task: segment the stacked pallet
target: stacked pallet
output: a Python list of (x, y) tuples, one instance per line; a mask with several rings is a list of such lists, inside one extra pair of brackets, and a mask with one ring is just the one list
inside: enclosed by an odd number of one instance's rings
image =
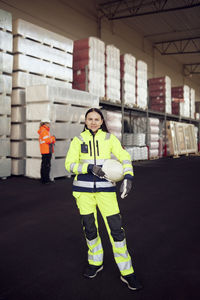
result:
[(74, 41), (73, 64), (73, 88), (76, 89), (86, 91), (91, 93), (100, 97), (105, 97), (105, 43), (99, 39), (95, 37), (90, 37), (88, 38)]
[(120, 50), (113, 45), (107, 45), (106, 47), (105, 68), (105, 99), (111, 102), (116, 103), (120, 103), (120, 54)]
[(155, 118), (149, 118), (147, 124), (147, 142), (149, 153), (149, 159), (152, 159), (159, 158), (159, 138), (160, 126), (159, 128), (160, 123), (159, 119)]
[(162, 112), (164, 112), (170, 114), (172, 113), (171, 100), (171, 79), (167, 76), (163, 76), (165, 77), (153, 78), (152, 78), (148, 80), (149, 100), (149, 108), (155, 111)]
[(148, 149), (146, 145), (146, 135), (143, 133), (125, 133), (123, 136), (123, 144), (125, 147), (125, 149), (129, 152), (132, 161), (143, 160), (147, 160), (148, 158)]
[(12, 68), (13, 64), (12, 47), (13, 42), (12, 33), (12, 16), (10, 13), (0, 9), (0, 178), (5, 178), (11, 175), (11, 159), (9, 158), (10, 154), (10, 126), (11, 104), (12, 80)]
[(71, 139), (76, 135), (80, 135), (80, 134), (84, 127), (85, 114), (89, 107), (99, 107), (99, 101), (98, 97), (83, 91), (65, 88), (48, 86), (49, 85), (40, 85), (36, 86), (31, 86), (26, 88), (26, 101), (27, 105), (26, 110), (26, 169), (25, 176), (39, 179), (40, 173), (41, 155), (39, 150), (38, 133), (41, 118), (49, 118), (51, 121), (51, 135), (56, 136), (55, 154), (53, 155), (51, 173), (51, 179), (58, 178), (56, 177), (70, 176), (65, 169), (65, 158)]
[(147, 65), (144, 61), (138, 60), (136, 64), (136, 100), (137, 106), (143, 109), (146, 109), (147, 107)]
[[(175, 102), (179, 103), (179, 112), (180, 116), (189, 118), (190, 116), (190, 90), (189, 86), (185, 85), (184, 86), (172, 87), (171, 92), (172, 90), (172, 101)], [(177, 107), (176, 109), (178, 109)], [(178, 108), (178, 105), (177, 106)]]
[(195, 126), (192, 124), (182, 123), (171, 121), (167, 121), (166, 125), (167, 139), (167, 155), (172, 156), (177, 156), (185, 154), (186, 155), (190, 153), (195, 153), (198, 151), (196, 135)]
[(67, 38), (23, 20), (19, 19), (14, 22), (13, 29), (14, 38), (13, 39), (14, 64), (12, 102), (12, 123), (11, 127), (12, 133), (11, 137), (12, 139), (12, 174), (17, 175), (23, 175), (25, 168), (24, 162), (25, 150), (25, 88), (32, 85), (45, 84), (60, 87), (72, 88), (72, 63), (73, 41)]
[(131, 108), (135, 106), (136, 102), (135, 88), (136, 82), (136, 61), (135, 57), (130, 54), (124, 54), (120, 56), (120, 66), (121, 86), (121, 98), (126, 106), (131, 107)]
[(109, 132), (113, 134), (121, 141), (122, 123), (122, 116), (120, 112), (115, 112), (107, 110), (105, 111), (103, 111), (104, 116), (107, 127)]

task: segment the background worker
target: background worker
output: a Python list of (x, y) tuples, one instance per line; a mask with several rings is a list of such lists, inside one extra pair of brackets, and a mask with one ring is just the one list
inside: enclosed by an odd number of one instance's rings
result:
[(40, 171), (41, 175), (41, 181), (43, 184), (47, 184), (51, 182), (50, 179), (51, 160), (52, 154), (54, 151), (54, 145), (56, 141), (55, 137), (50, 135), (50, 120), (46, 118), (41, 120), (40, 127), (38, 131), (39, 137), (40, 151), (42, 156), (41, 169)]
[(112, 246), (115, 260), (121, 274), (121, 280), (127, 284), (129, 288), (133, 290), (140, 289), (141, 285), (136, 278), (132, 264), (131, 258), (127, 249), (125, 233), (122, 227), (122, 221), (116, 195), (116, 184), (107, 180), (104, 172), (101, 167), (104, 161), (111, 158), (112, 152), (123, 165), (124, 179), (120, 187), (121, 197), (125, 198), (131, 190), (133, 175), (133, 170), (129, 153), (123, 149), (118, 139), (112, 134), (108, 133), (104, 118), (102, 113), (99, 109), (93, 108), (86, 112), (85, 119), (85, 127), (80, 136), (74, 138), (71, 143), (66, 157), (65, 166), (68, 171), (76, 175), (73, 182), (73, 193), (79, 210), (88, 248), (88, 265), (85, 270), (83, 275), (89, 278), (95, 277), (103, 268), (103, 250), (100, 236), (99, 236), (97, 216), (97, 207), (99, 208), (105, 223)]

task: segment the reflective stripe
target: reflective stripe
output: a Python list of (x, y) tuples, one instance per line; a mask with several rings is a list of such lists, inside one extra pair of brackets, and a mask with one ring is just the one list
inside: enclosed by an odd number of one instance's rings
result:
[(125, 259), (129, 257), (128, 255), (129, 255), (128, 251), (124, 252), (126, 253), (114, 253), (114, 257), (121, 257), (125, 258)]
[(97, 243), (97, 242), (99, 238), (98, 237), (92, 240), (90, 240), (86, 239), (88, 245), (91, 246), (92, 246)]
[(97, 261), (99, 262), (103, 260), (103, 252), (102, 254), (92, 255), (88, 255), (88, 260)]
[(131, 164), (131, 161), (129, 160), (124, 160), (123, 159), (122, 164)]
[(132, 266), (131, 259), (125, 262), (123, 262), (117, 263), (119, 270), (122, 271), (130, 269)]
[(92, 250), (90, 247), (90, 251), (93, 253), (95, 253), (101, 250), (102, 250), (102, 246), (100, 242), (98, 245), (96, 245)]
[(105, 141), (106, 140), (110, 139), (111, 134), (107, 132), (105, 137)]
[[(81, 158), (80, 163), (83, 163), (94, 164), (94, 159), (82, 159)], [(97, 165), (103, 165), (103, 164), (105, 161), (105, 159), (97, 159), (96, 162)]]
[(134, 170), (132, 168), (128, 167), (124, 169), (123, 172), (124, 173), (130, 171), (132, 172)]
[(93, 188), (94, 186), (94, 182), (84, 181), (74, 180), (73, 184), (74, 186), (85, 187)]
[(70, 166), (70, 171), (73, 172), (73, 169), (76, 164), (77, 163), (72, 163)]
[(49, 136), (44, 136), (43, 139), (45, 139), (49, 138)]
[(96, 187), (98, 188), (103, 187), (101, 188), (107, 187), (116, 186), (116, 184), (111, 182), (96, 182)]
[(80, 134), (77, 138), (84, 142), (84, 140), (82, 136)]
[(40, 145), (41, 144), (45, 143), (45, 141), (40, 141)]
[(78, 171), (77, 169), (78, 173), (82, 173), (83, 165), (79, 164), (78, 167)]
[(118, 242), (114, 242), (116, 248), (121, 248), (125, 246), (126, 244), (126, 240), (125, 239), (122, 241)]

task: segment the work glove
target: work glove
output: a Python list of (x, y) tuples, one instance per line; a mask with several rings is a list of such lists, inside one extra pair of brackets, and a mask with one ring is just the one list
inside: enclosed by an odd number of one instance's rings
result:
[(96, 165), (89, 164), (88, 169), (88, 171), (92, 172), (92, 173), (102, 179), (104, 179), (102, 178), (106, 179), (106, 176), (101, 167)]
[(131, 190), (132, 186), (132, 180), (128, 179), (124, 179), (120, 187), (121, 198), (123, 199), (128, 195)]

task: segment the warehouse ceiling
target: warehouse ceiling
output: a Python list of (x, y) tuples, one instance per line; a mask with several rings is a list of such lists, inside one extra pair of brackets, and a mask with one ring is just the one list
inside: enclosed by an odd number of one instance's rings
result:
[(96, 0), (98, 13), (100, 17), (116, 22), (119, 20), (123, 20), (123, 22), (149, 40), (161, 55), (169, 55), (174, 56), (177, 60), (183, 64), (183, 70), (186, 76), (200, 76), (200, 0), (115, 0), (111, 1), (100, 0)]

